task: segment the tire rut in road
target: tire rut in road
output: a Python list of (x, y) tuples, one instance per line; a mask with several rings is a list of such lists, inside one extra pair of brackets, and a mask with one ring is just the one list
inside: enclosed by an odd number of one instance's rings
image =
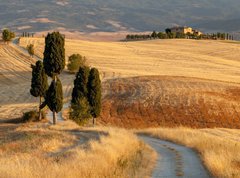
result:
[(181, 177), (192, 178), (190, 177), (199, 178), (209, 178), (211, 177), (208, 171), (206, 170), (197, 154), (192, 150), (186, 147), (162, 140), (148, 136), (144, 135), (139, 135), (139, 138), (143, 140), (143, 141), (151, 146), (158, 154), (158, 158), (155, 169), (154, 170), (152, 176), (154, 178), (167, 178), (169, 177), (174, 178)]

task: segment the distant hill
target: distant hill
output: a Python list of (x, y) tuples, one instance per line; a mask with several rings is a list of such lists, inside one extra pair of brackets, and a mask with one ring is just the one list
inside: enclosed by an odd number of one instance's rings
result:
[(239, 9), (240, 5), (240, 0), (200, 0), (196, 1), (188, 0), (86, 0), (11, 0), (0, 2), (0, 28), (9, 27), (20, 32), (25, 31), (36, 32), (50, 30), (57, 28), (61, 30), (71, 31), (94, 32), (103, 31), (107, 32), (122, 31), (140, 31), (163, 30), (167, 27), (175, 25), (189, 25), (207, 32), (216, 31), (220, 31), (233, 32), (240, 31), (240, 13)]

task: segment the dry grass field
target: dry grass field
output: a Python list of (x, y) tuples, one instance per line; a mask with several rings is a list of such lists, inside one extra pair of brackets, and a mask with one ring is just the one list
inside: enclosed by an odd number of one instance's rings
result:
[(147, 129), (143, 132), (159, 138), (175, 142), (181, 144), (185, 145), (198, 151), (201, 157), (203, 162), (205, 165), (215, 177), (232, 178), (238, 178), (240, 175), (240, 156), (239, 152), (240, 148), (240, 130), (218, 128), (214, 129), (191, 129), (181, 127), (183, 128), (175, 128), (173, 129), (169, 128), (165, 128)]
[(85, 128), (80, 128), (73, 123), (69, 121), (56, 126), (52, 126), (44, 124), (30, 124), (18, 126), (1, 125), (1, 131), (0, 135), (1, 139), (0, 148), (0, 177), (10, 178), (15, 177), (30, 178), (34, 177), (38, 178), (43, 177), (57, 177), (61, 178), (70, 177), (90, 177), (94, 178), (113, 177), (119, 178), (126, 177), (148, 177), (154, 165), (154, 161), (156, 156), (153, 150), (138, 140), (136, 136), (132, 133), (123, 129), (105, 128), (94, 128), (94, 130)]
[[(219, 41), (166, 40), (162, 40), (138, 42), (93, 42), (77, 40), (66, 40), (66, 52), (68, 56), (74, 53), (78, 53), (87, 56), (89, 64), (99, 68), (101, 72), (103, 81), (103, 111), (99, 122), (105, 125), (107, 124), (130, 128), (135, 127), (141, 128), (152, 126), (177, 126), (181, 125), (193, 127), (221, 127), (240, 128), (240, 108), (238, 103), (239, 97), (239, 85), (238, 72), (240, 53), (239, 48), (237, 43), (226, 43)], [(31, 76), (31, 72), (30, 63), (32, 63), (32, 59), (24, 55), (14, 46), (0, 45), (0, 51), (1, 67), (0, 74), (1, 86), (0, 117), (2, 120), (21, 116), (22, 112), (37, 107), (37, 99), (30, 96), (29, 92)], [(70, 99), (74, 75), (63, 72), (61, 79), (63, 84), (65, 99)], [(21, 38), (20, 45), (23, 47), (30, 43), (34, 44), (38, 55), (42, 57), (44, 38)]]
[(33, 100), (29, 93), (29, 87), (31, 80), (31, 70), (30, 65), (34, 62), (31, 58), (24, 55), (14, 47), (10, 45), (6, 45), (0, 44), (0, 83), (0, 116), (1, 120), (11, 118), (17, 117), (23, 113), (21, 112), (32, 106)]
[(104, 91), (108, 91), (103, 100), (103, 110), (101, 118), (102, 123), (111, 125), (114, 124), (124, 127), (131, 128), (139, 128), (165, 126), (169, 127), (180, 126), (185, 126), (193, 128), (219, 127), (240, 128), (240, 112), (239, 101), (240, 97), (239, 92), (239, 85), (222, 82), (192, 78), (180, 77), (158, 76), (149, 76), (147, 77), (138, 77), (119, 79), (114, 79), (107, 82), (104, 86)]
[[(30, 65), (36, 61), (25, 55), (17, 48), (11, 44), (8, 45), (0, 44), (0, 105), (0, 162), (1, 164), (0, 177), (90, 177), (142, 177), (147, 177), (154, 166), (150, 159), (155, 160), (156, 155), (149, 147), (138, 141), (134, 135), (126, 131), (122, 130), (104, 128), (100, 129), (94, 129), (99, 131), (104, 130), (108, 135), (98, 135), (96, 131), (86, 130), (81, 129), (82, 132), (78, 133), (79, 129), (75, 124), (69, 124), (72, 122), (66, 122), (62, 125), (60, 124), (56, 127), (50, 126), (46, 123), (26, 125), (11, 123), (11, 120), (22, 116), (23, 112), (36, 108), (38, 104), (38, 99), (31, 96), (29, 92), (31, 79), (31, 70)], [(74, 76), (64, 72), (61, 77), (64, 90), (64, 98), (67, 100), (71, 93), (71, 87)], [(130, 145), (132, 149), (128, 149)]]
[[(33, 97), (30, 95), (31, 77), (31, 64), (35, 63), (34, 59), (31, 58), (22, 53), (22, 52), (12, 44), (6, 45), (0, 43), (0, 102), (0, 121), (10, 119), (17, 118), (21, 116), (23, 112), (36, 108), (38, 104), (38, 99)], [(62, 79), (65, 98), (70, 95), (71, 91), (71, 86), (74, 76), (70, 75), (64, 75), (64, 78)]]
[[(239, 94), (240, 89), (239, 86), (240, 49), (238, 43), (228, 43), (221, 41), (172, 40), (160, 40), (137, 42), (93, 42), (77, 40), (66, 40), (66, 54), (68, 56), (74, 53), (79, 53), (86, 56), (90, 65), (94, 65), (100, 69), (104, 83), (103, 86), (104, 95), (102, 116), (100, 120), (102, 124), (108, 124), (131, 128), (136, 127), (163, 126), (178, 126), (180, 125), (194, 127), (221, 127), (240, 128), (240, 120)], [(44, 38), (22, 38), (19, 44), (23, 47), (30, 43), (34, 44), (38, 55), (42, 57), (44, 42)]]
[[(103, 75), (113, 74), (111, 77), (127, 77), (153, 75), (182, 76), (215, 80), (219, 80), (229, 82), (233, 82), (240, 83), (239, 74), (239, 70), (240, 64), (239, 60), (240, 56), (239, 44), (231, 43), (226, 43), (219, 41), (208, 41), (186, 40), (160, 40), (136, 42), (94, 42), (78, 40), (70, 40), (66, 39), (66, 55), (69, 56), (74, 53), (79, 53), (87, 57), (91, 65), (98, 67), (102, 71)], [(37, 55), (41, 57), (43, 56), (44, 44), (44, 38), (21, 38), (20, 42), (20, 46), (25, 47), (30, 43), (35, 45)]]
[[(114, 125), (129, 128), (139, 128), (165, 126), (171, 127), (176, 126), (184, 126), (200, 128), (213, 127), (219, 127), (240, 128), (240, 107), (238, 102), (240, 87), (239, 69), (240, 65), (240, 52), (238, 43), (226, 43), (219, 41), (165, 40), (137, 42), (93, 42), (77, 40), (66, 40), (66, 52), (68, 57), (75, 52), (87, 56), (89, 64), (100, 69), (103, 82), (103, 111), (97, 122), (101, 125)], [(50, 173), (52, 177), (81, 176), (91, 175), (93, 177), (99, 174), (107, 176), (122, 175), (131, 175), (132, 166), (136, 163), (127, 165), (131, 167), (125, 167), (125, 160), (118, 160), (123, 154), (130, 158), (142, 146), (133, 135), (124, 131), (109, 131), (109, 136), (100, 136), (100, 142), (96, 141), (89, 142), (90, 153), (79, 147), (73, 148), (68, 152), (52, 157), (44, 153), (54, 153), (76, 143), (79, 138), (59, 128), (39, 127), (19, 127), (14, 124), (3, 123), (1, 127), (0, 162), (2, 166), (0, 171), (4, 177), (13, 177), (19, 175), (23, 177), (44, 177), (46, 172)], [(185, 129), (160, 129), (156, 131), (149, 130), (166, 139), (170, 139), (194, 148), (200, 152), (206, 165), (214, 174), (227, 177), (239, 174), (239, 156), (235, 150), (239, 150), (238, 130), (214, 129), (193, 130)], [(12, 44), (8, 45), (0, 44), (0, 122), (20, 117), (23, 112), (37, 107), (38, 99), (31, 97), (29, 93), (31, 76), (30, 64), (34, 62), (31, 58), (23, 54)], [(70, 98), (74, 76), (65, 71), (60, 75), (63, 85), (65, 101)], [(23, 47), (31, 43), (35, 45), (38, 56), (42, 57), (44, 38), (22, 38), (19, 43)], [(124, 166), (124, 171), (109, 172), (111, 165), (121, 166), (115, 169), (121, 171)], [(68, 169), (68, 165), (74, 168), (72, 175), (66, 175)], [(91, 171), (95, 164), (100, 166), (96, 171)], [(79, 165), (82, 161), (83, 170), (79, 173)], [(220, 161), (212, 161), (218, 157)], [(93, 162), (87, 160), (102, 160)], [(78, 155), (73, 159), (72, 154)], [(108, 153), (105, 149), (113, 151)], [(135, 160), (140, 158), (133, 156)], [(33, 152), (36, 157), (32, 158)], [(228, 171), (224, 174), (226, 167)], [(71, 124), (70, 129), (74, 129)], [(84, 163), (88, 164), (85, 168)]]

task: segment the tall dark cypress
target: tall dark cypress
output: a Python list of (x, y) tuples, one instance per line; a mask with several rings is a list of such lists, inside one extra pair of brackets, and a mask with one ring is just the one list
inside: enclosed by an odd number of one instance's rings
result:
[[(56, 112), (60, 112), (62, 107), (62, 85), (60, 85), (60, 81), (57, 77), (63, 70), (65, 66), (65, 47), (64, 49), (65, 43), (65, 39), (63, 35), (62, 35), (58, 32), (52, 32), (54, 33), (49, 33), (45, 39), (45, 44), (44, 57), (43, 61), (45, 70), (48, 76), (52, 77), (53, 80), (51, 86), (52, 86), (51, 91), (49, 87), (47, 98), (45, 98), (46, 102), (45, 102), (49, 107), (53, 113), (53, 124), (56, 124)], [(55, 96), (60, 97), (53, 100), (51, 99), (50, 96)], [(50, 92), (54, 92), (52, 94), (48, 93)], [(59, 93), (54, 93), (56, 92), (61, 92)], [(52, 105), (57, 105), (55, 106)]]
[(65, 44), (65, 40), (63, 36), (58, 32), (54, 32), (52, 33), (47, 35), (47, 36), (45, 39), (45, 44), (44, 57), (43, 61), (45, 70), (48, 76), (52, 77), (53, 78), (61, 73), (65, 67), (65, 47), (64, 49)]
[(90, 108), (88, 100), (88, 89), (87, 87), (88, 83), (89, 71), (90, 71), (89, 67), (83, 66), (84, 67), (80, 67), (79, 71), (76, 75), (76, 79), (74, 81), (74, 86), (72, 94), (71, 107), (70, 118), (79, 124), (84, 124), (87, 119), (90, 118)]
[(89, 72), (90, 71), (89, 67), (85, 66), (79, 68), (79, 72), (76, 75), (76, 79), (74, 81), (74, 86), (72, 94), (72, 101), (70, 102), (75, 103), (81, 95), (85, 97), (89, 96), (88, 95), (88, 90), (87, 86), (88, 82)]
[(57, 78), (56, 82), (54, 81), (52, 81), (50, 86), (48, 90), (47, 89), (46, 98), (46, 103), (51, 111), (53, 111), (57, 112), (57, 113), (61, 111), (63, 106), (63, 97), (62, 86), (61, 81)]
[[(47, 76), (44, 69), (43, 63), (41, 61), (37, 61), (36, 64), (31, 66), (32, 68), (32, 76), (31, 87), (30, 91), (31, 95), (35, 97), (39, 97), (39, 106), (42, 104), (42, 97), (44, 97), (48, 88), (48, 85)], [(41, 108), (39, 107), (39, 120), (41, 120)]]
[(93, 118), (93, 126), (95, 123), (95, 118), (99, 117), (100, 116), (101, 108), (101, 99), (102, 95), (101, 90), (101, 82), (99, 72), (96, 68), (92, 68), (89, 75), (88, 86), (88, 99), (90, 106), (91, 114)]

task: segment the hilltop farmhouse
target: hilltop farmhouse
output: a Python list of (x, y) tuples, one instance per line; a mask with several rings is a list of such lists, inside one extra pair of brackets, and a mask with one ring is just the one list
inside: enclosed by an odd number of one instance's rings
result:
[(197, 30), (190, 27), (184, 26), (180, 27), (182, 26), (177, 26), (179, 27), (174, 27), (170, 28), (170, 29), (172, 33), (176, 33), (189, 34), (187, 33), (193, 34), (199, 36), (203, 34), (203, 33)]

